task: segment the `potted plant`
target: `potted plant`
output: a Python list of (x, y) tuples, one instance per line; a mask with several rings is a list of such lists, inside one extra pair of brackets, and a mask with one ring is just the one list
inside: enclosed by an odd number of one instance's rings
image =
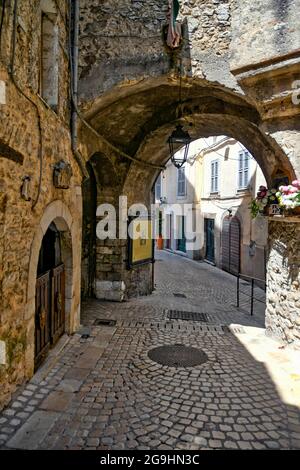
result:
[(269, 189), (261, 184), (257, 193), (256, 197), (251, 201), (250, 208), (252, 218), (255, 218), (259, 214), (265, 215), (269, 215), (269, 209), (271, 205), (273, 206), (279, 203), (277, 196), (277, 189)]
[(291, 185), (285, 186), (280, 186), (276, 195), (278, 199), (280, 206), (286, 211), (288, 215), (293, 214), (300, 214), (300, 180), (294, 180)]

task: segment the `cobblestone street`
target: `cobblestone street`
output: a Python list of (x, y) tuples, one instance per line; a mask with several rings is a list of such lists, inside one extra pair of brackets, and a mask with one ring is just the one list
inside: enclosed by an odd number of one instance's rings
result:
[[(289, 449), (300, 448), (300, 371), (299, 351), (281, 347), (278, 343), (264, 335), (263, 304), (256, 304), (253, 318), (249, 313), (249, 300), (244, 299), (239, 311), (235, 306), (236, 279), (232, 276), (204, 263), (196, 262), (161, 251), (157, 255), (155, 283), (156, 289), (153, 295), (121, 303), (90, 301), (83, 304), (82, 329), (70, 338), (64, 336), (29, 383), (16, 393), (10, 405), (0, 415), (0, 445), (6, 449), (213, 449)], [(200, 349), (207, 355), (207, 362), (191, 367), (172, 367), (158, 364), (148, 357), (148, 351), (160, 346), (179, 344)], [(169, 310), (205, 313), (207, 321), (169, 320)], [(103, 319), (116, 320), (113, 325), (96, 325), (97, 321)], [(256, 295), (263, 299), (263, 292), (258, 289)]]

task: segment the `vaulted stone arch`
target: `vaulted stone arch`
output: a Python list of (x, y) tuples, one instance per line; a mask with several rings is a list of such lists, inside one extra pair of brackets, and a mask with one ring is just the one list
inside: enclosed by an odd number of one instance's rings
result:
[[(116, 87), (96, 99), (85, 113), (86, 118), (100, 136), (93, 134), (82, 125), (80, 131), (83, 152), (92, 164), (97, 182), (97, 202), (113, 202), (118, 210), (118, 196), (123, 195), (127, 197), (129, 206), (134, 203), (142, 203), (149, 207), (151, 203), (151, 189), (160, 169), (167, 161), (169, 157), (167, 139), (179, 120), (194, 139), (216, 135), (228, 135), (241, 142), (252, 154), (260, 166), (270, 187), (275, 177), (279, 175), (288, 177), (290, 181), (298, 175), (295, 155), (286, 155), (283, 136), (278, 137), (278, 129), (282, 130), (282, 123), (266, 123), (261, 110), (253, 98), (215, 83), (211, 83), (204, 79), (191, 79), (185, 78), (182, 90), (182, 103), (179, 102), (179, 91), (178, 80), (166, 76), (139, 81), (126, 87)], [(131, 296), (150, 293), (152, 288), (152, 267), (148, 265), (138, 267), (130, 270), (126, 269), (126, 240), (114, 240), (97, 243), (97, 262), (94, 285), (96, 297), (118, 300)], [(288, 126), (288, 132), (292, 131), (297, 133), (295, 120), (291, 120)], [(275, 325), (268, 319), (269, 330), (278, 333)], [(126, 152), (132, 160), (124, 158), (116, 149)], [(115, 147), (107, 145), (107, 141)], [(271, 247), (274, 241), (270, 240)]]

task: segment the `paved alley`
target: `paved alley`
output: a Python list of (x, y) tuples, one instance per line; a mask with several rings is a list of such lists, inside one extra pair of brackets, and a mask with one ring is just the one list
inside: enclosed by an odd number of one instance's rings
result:
[[(163, 449), (287, 449), (300, 448), (300, 385), (299, 352), (284, 347), (264, 335), (263, 303), (255, 305), (253, 318), (249, 313), (249, 299), (244, 299), (239, 311), (235, 306), (236, 279), (232, 276), (204, 263), (196, 262), (165, 252), (159, 252), (157, 256), (155, 281), (156, 289), (153, 295), (121, 303), (90, 301), (83, 304), (82, 329), (70, 337), (64, 336), (29, 383), (16, 393), (10, 405), (0, 415), (0, 444), (3, 449)], [(172, 345), (178, 363), (163, 365), (168, 353), (158, 354), (158, 363), (153, 358), (153, 349)], [(204, 314), (191, 321), (172, 319), (172, 313), (189, 312)], [(200, 349), (202, 361), (197, 366), (192, 363)], [(257, 288), (256, 296), (263, 300), (264, 293)]]

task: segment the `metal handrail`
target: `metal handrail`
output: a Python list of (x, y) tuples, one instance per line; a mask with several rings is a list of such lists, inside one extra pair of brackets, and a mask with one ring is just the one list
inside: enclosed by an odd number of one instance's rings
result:
[[(259, 302), (264, 303), (266, 302), (256, 297), (254, 297), (254, 282), (257, 281), (263, 283), (264, 287), (264, 291), (266, 291), (266, 281), (263, 279), (252, 277), (242, 274), (238, 273), (237, 276), (237, 308), (239, 308), (240, 304), (240, 294), (247, 295), (245, 296), (251, 297), (250, 311), (250, 315), (253, 316), (254, 300), (258, 301)], [(242, 278), (246, 278), (250, 280), (251, 280), (251, 294), (249, 294), (243, 291), (241, 291), (240, 286), (240, 279), (244, 279)]]

